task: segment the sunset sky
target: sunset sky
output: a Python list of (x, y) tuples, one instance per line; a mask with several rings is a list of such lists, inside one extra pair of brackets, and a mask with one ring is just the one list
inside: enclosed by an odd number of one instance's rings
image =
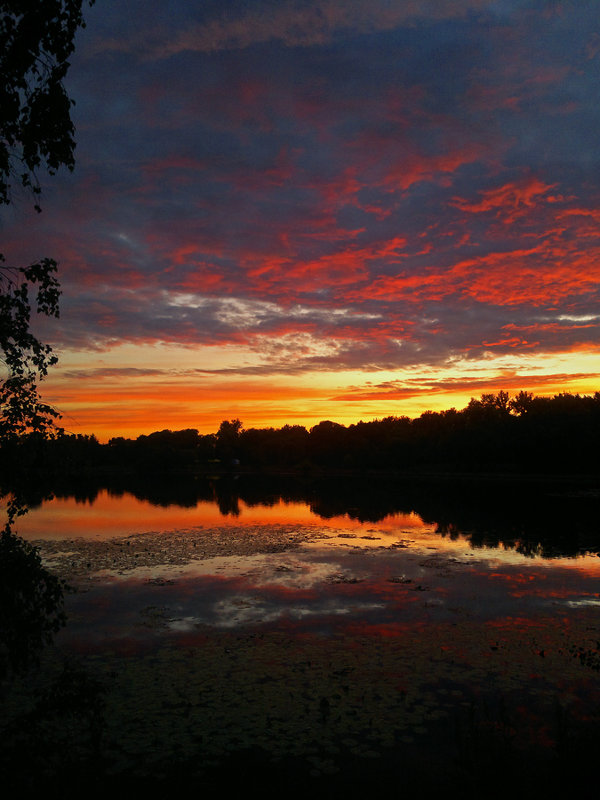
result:
[(66, 86), (75, 101), (76, 170), (43, 179), (42, 214), (36, 214), (28, 197), (1, 211), (2, 249), (10, 263), (23, 264), (47, 255), (57, 259), (63, 291), (60, 320), (43, 321), (40, 329), (61, 359), (42, 387), (44, 397), (63, 413), (63, 425), (69, 432), (133, 436), (164, 428), (215, 431), (222, 419), (239, 417), (246, 426), (312, 425), (324, 418), (344, 423), (465, 405), (483, 392), (526, 389), (538, 394), (600, 390), (600, 0), (203, 0), (97, 0), (79, 37)]

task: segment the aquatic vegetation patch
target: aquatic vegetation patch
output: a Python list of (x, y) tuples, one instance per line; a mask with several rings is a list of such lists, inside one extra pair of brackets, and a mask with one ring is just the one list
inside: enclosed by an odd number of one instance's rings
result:
[(157, 567), (163, 565), (186, 565), (193, 561), (200, 561), (221, 556), (247, 555), (290, 551), (305, 543), (329, 539), (333, 535), (331, 531), (294, 525), (247, 525), (243, 527), (206, 528), (202, 527), (167, 531), (153, 531), (101, 541), (96, 541), (83, 538), (60, 540), (38, 540), (32, 543), (39, 548), (44, 561), (56, 575), (77, 585), (84, 583), (101, 572), (126, 573), (141, 567)]

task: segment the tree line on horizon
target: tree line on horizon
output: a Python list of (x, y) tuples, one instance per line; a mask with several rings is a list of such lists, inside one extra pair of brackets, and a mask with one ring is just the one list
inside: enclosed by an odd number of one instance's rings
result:
[(166, 472), (179, 469), (230, 470), (266, 469), (389, 470), (408, 472), (412, 470), (540, 472), (568, 473), (597, 472), (600, 443), (600, 392), (588, 395), (562, 393), (546, 398), (522, 390), (511, 398), (507, 391), (472, 399), (463, 410), (426, 411), (414, 420), (406, 416), (390, 416), (347, 426), (326, 419), (308, 429), (300, 425), (285, 425), (280, 428), (245, 428), (239, 419), (222, 421), (216, 433), (200, 434), (197, 429), (161, 430), (132, 439), (116, 437), (101, 445), (94, 435), (63, 434), (49, 441), (33, 435), (11, 443), (5, 443), (0, 451), (0, 469), (5, 476), (18, 461), (39, 465), (40, 469), (68, 474), (98, 469)]

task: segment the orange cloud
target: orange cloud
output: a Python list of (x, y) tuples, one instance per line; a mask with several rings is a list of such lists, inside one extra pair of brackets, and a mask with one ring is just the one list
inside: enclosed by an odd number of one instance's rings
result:
[(471, 397), (476, 397), (483, 393), (503, 390), (514, 394), (522, 390), (535, 392), (535, 394), (546, 395), (567, 391), (578, 392), (583, 382), (591, 380), (600, 380), (600, 373), (585, 373), (537, 375), (522, 375), (514, 371), (506, 371), (501, 374), (487, 377), (428, 378), (424, 376), (408, 380), (385, 382), (375, 386), (359, 386), (349, 387), (351, 391), (337, 395), (334, 400), (358, 403), (374, 400), (382, 402), (392, 400), (401, 401), (413, 398), (422, 398), (431, 405), (435, 395), (461, 394), (465, 407)]

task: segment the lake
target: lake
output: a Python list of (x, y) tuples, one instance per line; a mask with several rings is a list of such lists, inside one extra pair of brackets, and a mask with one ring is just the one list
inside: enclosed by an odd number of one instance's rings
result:
[[(48, 652), (46, 683), (76, 664), (84, 698), (97, 691), (101, 709), (93, 720), (80, 712), (78, 750), (71, 773), (85, 775), (93, 763), (104, 781), (195, 786), (216, 792), (252, 779), (283, 790), (287, 783), (324, 796), (377, 785), (413, 787), (434, 791), (453, 786), (465, 796), (499, 796), (512, 779), (537, 786), (583, 780), (600, 726), (600, 536), (596, 485), (504, 481), (367, 479), (261, 480), (243, 476), (209, 481), (143, 482), (127, 488), (82, 486), (40, 503), (20, 524), (20, 533), (39, 547), (46, 564), (74, 588), (65, 598), (69, 621)], [(57, 715), (55, 737), (64, 739), (64, 725)], [(45, 761), (60, 764), (62, 756), (54, 751)]]

